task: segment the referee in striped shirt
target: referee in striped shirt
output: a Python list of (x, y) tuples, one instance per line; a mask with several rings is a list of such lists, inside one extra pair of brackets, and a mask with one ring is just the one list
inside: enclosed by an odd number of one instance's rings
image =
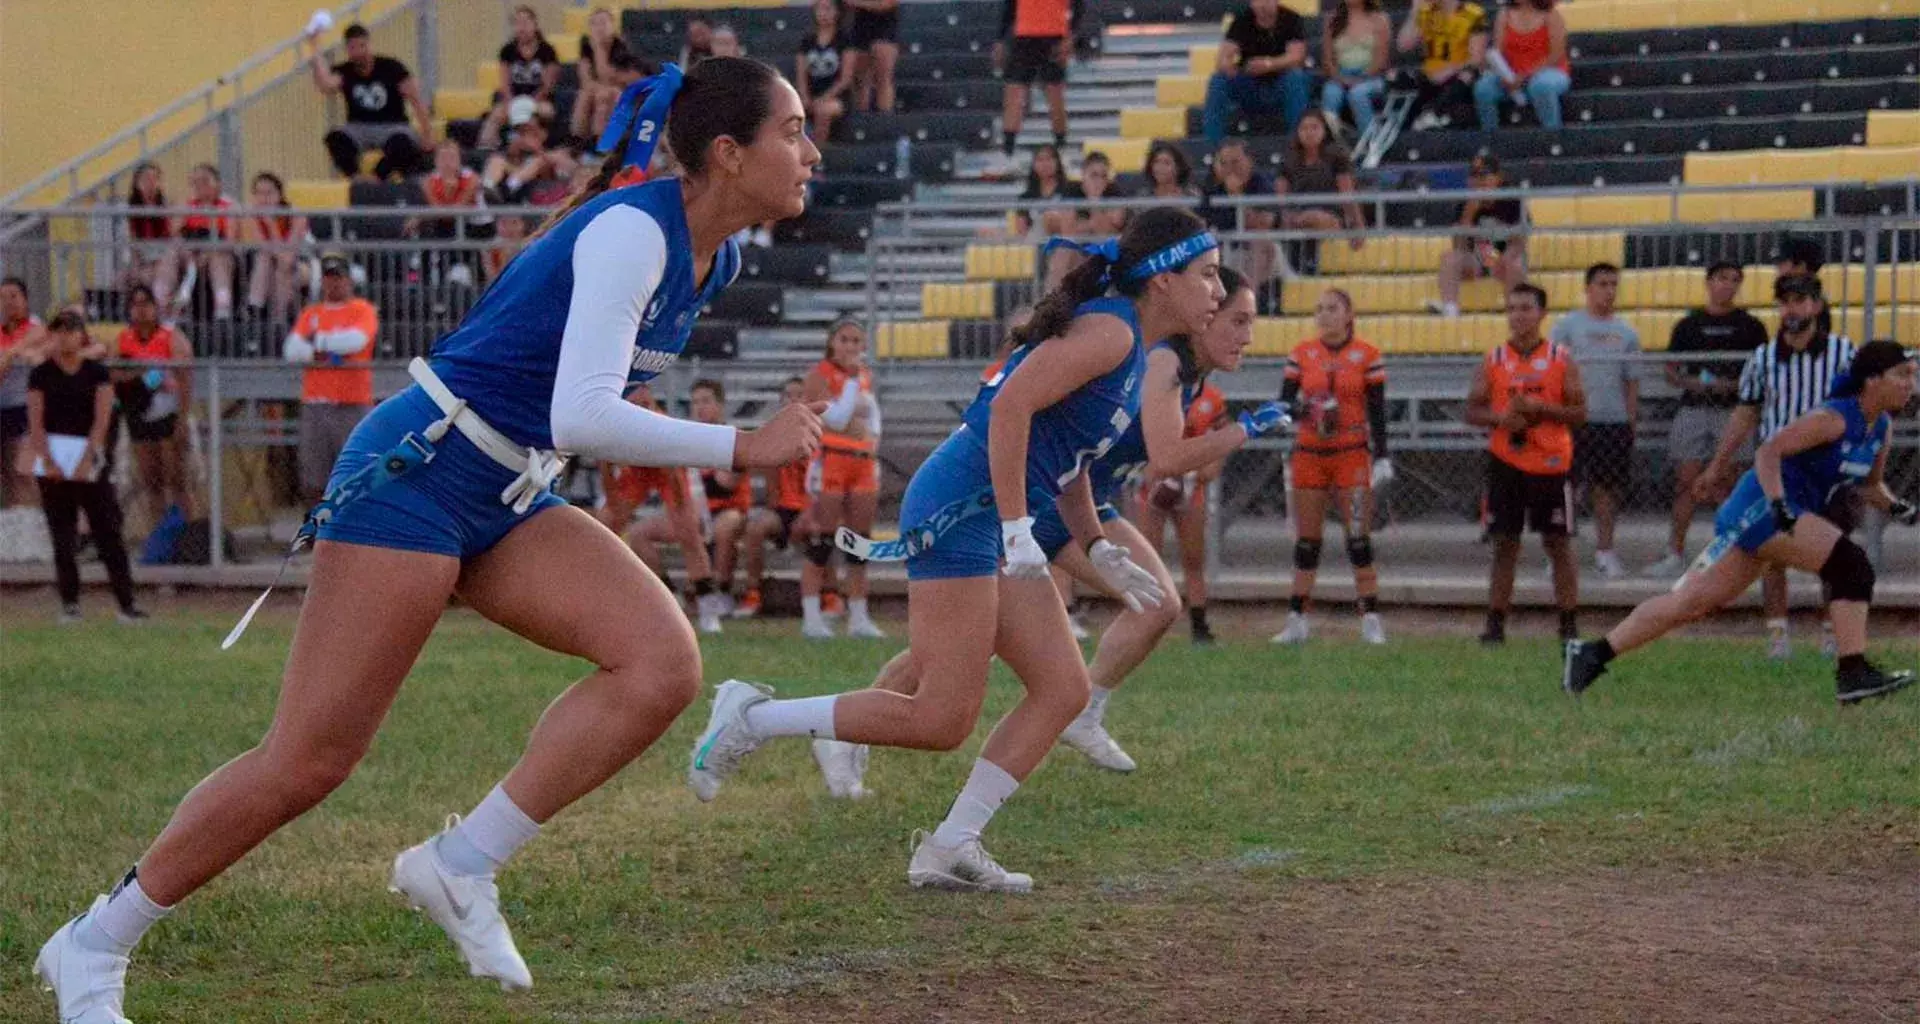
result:
[[(1845, 376), (1854, 355), (1854, 345), (1843, 336), (1823, 333), (1820, 326), (1828, 322), (1820, 279), (1809, 274), (1784, 276), (1776, 279), (1775, 294), (1780, 310), (1780, 330), (1775, 340), (1754, 350), (1741, 371), (1737, 406), (1721, 438), (1716, 455), (1695, 484), (1695, 495), (1706, 501), (1724, 492), (1737, 455), (1757, 432), (1760, 443), (1827, 399), (1835, 382)], [(1769, 636), (1769, 656), (1780, 660), (1790, 656), (1787, 583), (1784, 569), (1773, 567), (1763, 577), (1763, 599)]]

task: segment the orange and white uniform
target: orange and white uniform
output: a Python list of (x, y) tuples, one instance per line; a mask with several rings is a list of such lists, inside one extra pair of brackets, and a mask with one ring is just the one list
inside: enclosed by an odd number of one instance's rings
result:
[(812, 459), (799, 459), (780, 467), (774, 476), (775, 492), (771, 497), (773, 510), (781, 512), (804, 513), (812, 503), (807, 485), (812, 465)]
[(296, 321), (292, 332), (313, 348), (313, 364), (305, 371), (302, 389), (302, 402), (341, 405), (371, 405), (373, 398), (373, 374), (371, 364), (379, 323), (378, 312), (371, 302), (360, 298), (353, 298), (341, 303), (317, 303), (306, 306)]
[(602, 485), (608, 496), (634, 508), (644, 505), (656, 493), (667, 508), (678, 508), (686, 502), (690, 489), (687, 469), (606, 465), (602, 469)]
[[(1187, 406), (1184, 421), (1183, 437), (1190, 438), (1201, 436), (1219, 427), (1229, 414), (1225, 395), (1212, 383), (1203, 383), (1200, 391)], [(1182, 483), (1188, 491), (1187, 502), (1196, 508), (1205, 506), (1206, 488)], [(1142, 479), (1139, 489), (1138, 499), (1143, 502), (1149, 501), (1152, 490), (1158, 483)], [(1188, 482), (1195, 480), (1195, 475), (1190, 473), (1184, 479)]]
[[(1566, 377), (1572, 357), (1568, 350), (1555, 342), (1543, 341), (1524, 356), (1505, 343), (1488, 354), (1486, 367), (1489, 393), (1489, 407), (1495, 418), (1504, 416), (1516, 395), (1526, 394), (1546, 403), (1558, 405), (1566, 403)], [(1566, 423), (1544, 419), (1525, 428), (1518, 444), (1513, 431), (1493, 429), (1489, 442), (1491, 454), (1508, 465), (1528, 474), (1550, 476), (1567, 474), (1572, 468), (1574, 444), (1571, 428)]]
[[(752, 483), (750, 475), (744, 472), (703, 469), (698, 472), (709, 520), (729, 510), (734, 510), (744, 513), (752, 508)], [(724, 472), (732, 478), (731, 486), (722, 482), (719, 475)]]
[(187, 204), (193, 211), (183, 218), (181, 224), (181, 235), (186, 238), (231, 240), (233, 236), (233, 226), (230, 218), (223, 216), (214, 216), (198, 211), (227, 211), (235, 205), (232, 200), (223, 195), (212, 201), (192, 199)]
[(1373, 442), (1368, 421), (1368, 391), (1385, 383), (1385, 369), (1378, 349), (1356, 336), (1338, 347), (1329, 347), (1318, 337), (1296, 345), (1284, 369), (1285, 381), (1298, 386), (1302, 413), (1296, 416), (1296, 439), (1290, 467), (1295, 489), (1354, 489), (1370, 486)]
[(850, 372), (824, 358), (812, 372), (823, 380), (834, 401), (842, 400), (850, 384), (859, 390), (856, 406), (842, 430), (824, 430), (815, 463), (816, 473), (812, 493), (874, 494), (879, 490), (879, 469), (877, 451), (880, 433), (880, 415), (873, 391), (871, 370), (863, 367), (856, 372)]

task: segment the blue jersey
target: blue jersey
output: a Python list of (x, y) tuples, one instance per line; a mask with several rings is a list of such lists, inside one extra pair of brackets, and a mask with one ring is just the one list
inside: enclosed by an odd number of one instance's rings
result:
[[(1098, 505), (1114, 502), (1128, 482), (1143, 472), (1149, 460), (1141, 420), (1137, 417), (1106, 453), (1088, 468), (1093, 501)], [(1183, 416), (1188, 412), (1201, 391), (1202, 383), (1181, 386), (1180, 401)], [(1151, 349), (1171, 348), (1170, 343), (1164, 341), (1154, 344)]]
[(1841, 416), (1846, 424), (1840, 439), (1789, 456), (1782, 460), (1781, 472), (1785, 495), (1791, 504), (1801, 511), (1818, 512), (1826, 508), (1838, 489), (1863, 484), (1868, 479), (1886, 441), (1890, 419), (1884, 413), (1869, 425), (1857, 397), (1830, 399), (1821, 407)]
[(697, 279), (679, 179), (664, 178), (637, 185), (611, 190), (584, 203), (515, 257), (455, 330), (435, 344), (430, 364), (443, 381), (485, 420), (516, 443), (544, 449), (552, 447), (550, 412), (557, 364), (573, 291), (575, 238), (603, 211), (619, 206), (634, 207), (656, 222), (665, 242), (664, 273), (643, 314), (628, 379), (629, 386), (651, 380), (672, 364), (684, 347), (699, 312), (740, 272), (739, 248), (731, 239), (722, 245), (704, 285)]

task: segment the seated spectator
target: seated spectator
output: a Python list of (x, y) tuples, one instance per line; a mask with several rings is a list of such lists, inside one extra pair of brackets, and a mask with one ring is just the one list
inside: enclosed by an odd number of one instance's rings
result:
[(1423, 56), (1420, 69), (1409, 76), (1417, 95), (1409, 113), (1414, 131), (1449, 125), (1455, 116), (1472, 107), (1474, 82), (1483, 69), (1487, 47), (1487, 18), (1480, 4), (1460, 0), (1418, 0), (1398, 34), (1398, 47), (1404, 52), (1419, 50)]
[[(1321, 111), (1308, 111), (1302, 118), (1291, 139), (1275, 183), (1275, 192), (1282, 196), (1351, 195), (1355, 190), (1353, 165), (1344, 147), (1332, 139), (1329, 127)], [(1285, 206), (1280, 215), (1281, 226), (1289, 230), (1328, 231), (1361, 231), (1366, 226), (1358, 203), (1347, 201), (1338, 206)], [(1350, 246), (1357, 251), (1364, 245), (1364, 239), (1357, 235), (1349, 239)]]
[[(1028, 202), (1082, 198), (1084, 194), (1078, 185), (1067, 178), (1058, 149), (1051, 145), (1043, 145), (1036, 150), (1028, 173), (1026, 186), (1018, 199)], [(1037, 223), (1047, 234), (1064, 234), (1069, 232), (1075, 218), (1074, 211), (1062, 209), (1037, 210), (1017, 207), (1013, 213), (1015, 236), (1024, 238), (1031, 236)]]
[(604, 130), (622, 90), (638, 77), (638, 66), (623, 37), (617, 33), (613, 13), (601, 6), (589, 15), (586, 34), (580, 38), (578, 66), (579, 87), (570, 117), (570, 134), (577, 139), (596, 140)]
[(482, 123), (478, 144), (481, 149), (496, 149), (500, 145), (502, 128), (508, 124), (510, 108), (516, 100), (524, 97), (532, 99), (535, 117), (551, 122), (557, 112), (552, 98), (562, 70), (557, 54), (540, 30), (535, 12), (528, 6), (515, 7), (512, 18), (513, 36), (502, 47), (498, 54), (499, 78), (492, 109)]
[[(164, 215), (136, 215), (128, 216), (128, 234), (132, 242), (122, 281), (124, 287), (153, 281), (157, 263), (169, 252), (172, 235), (172, 221)], [(169, 204), (163, 186), (163, 172), (157, 164), (142, 162), (134, 168), (126, 202), (128, 206), (164, 208)]]
[[(1255, 168), (1251, 155), (1243, 139), (1228, 139), (1221, 144), (1214, 157), (1211, 177), (1203, 192), (1202, 215), (1215, 231), (1251, 230), (1262, 231), (1273, 229), (1278, 221), (1272, 209), (1244, 206), (1213, 205), (1210, 201), (1220, 197), (1269, 196), (1277, 192), (1274, 180)], [(1256, 295), (1264, 297), (1264, 285), (1271, 280), (1278, 250), (1272, 241), (1253, 241), (1230, 247), (1225, 256), (1253, 282)]]
[(355, 296), (349, 263), (343, 256), (331, 254), (321, 258), (321, 298), (303, 310), (283, 343), (286, 362), (304, 365), (298, 447), (298, 473), (304, 499), (310, 505), (318, 501), (325, 490), (334, 465), (354, 428), (372, 407), (373, 372), (371, 365), (379, 323), (378, 312), (371, 302)]
[[(433, 172), (421, 179), (422, 192), (429, 207), (452, 210), (477, 210), (485, 207), (481, 176), (463, 164), (459, 143), (447, 139), (435, 148)], [(437, 271), (434, 279), (460, 287), (472, 287), (477, 281), (475, 254), (468, 250), (433, 248), (427, 254)], [(401, 230), (406, 237), (445, 240), (460, 237), (460, 225), (453, 216), (429, 217), (415, 216), (407, 219)], [(481, 225), (476, 218), (467, 222), (466, 238), (484, 237), (492, 228), (491, 221)]]
[(1482, 75), (1472, 89), (1481, 129), (1492, 130), (1499, 126), (1499, 101), (1504, 91), (1518, 108), (1531, 104), (1541, 127), (1551, 129), (1563, 127), (1561, 100), (1572, 87), (1567, 52), (1567, 28), (1563, 17), (1555, 8), (1555, 0), (1522, 0), (1500, 11), (1493, 28), (1494, 44), (1487, 57), (1488, 73)]
[(712, 34), (712, 56), (737, 58), (747, 56), (745, 48), (736, 31), (730, 24), (722, 24), (715, 27)]
[(801, 41), (796, 58), (796, 74), (793, 80), (808, 116), (813, 138), (822, 144), (830, 137), (832, 126), (846, 111), (845, 98), (854, 84), (853, 62), (847, 58), (845, 37), (840, 27), (840, 10), (837, 0), (815, 0), (812, 7), (814, 22), (812, 29)]
[[(662, 543), (679, 545), (688, 578), (688, 589), (698, 609), (703, 630), (718, 633), (725, 599), (715, 591), (701, 510), (695, 507), (692, 491), (698, 470), (686, 469), (600, 465), (604, 503), (598, 516), (671, 589), (660, 550)], [(644, 383), (628, 394), (628, 402), (661, 413), (667, 412)], [(662, 511), (633, 520), (636, 511), (657, 495)]]
[(50, 345), (45, 326), (39, 318), (31, 313), (27, 285), (20, 277), (0, 278), (0, 507), (23, 505), (36, 500), (33, 476), (19, 464), (19, 447), (28, 436), (28, 375), (47, 355)]
[(548, 148), (549, 128), (536, 114), (531, 101), (523, 97), (515, 100), (510, 115), (512, 133), (505, 149), (488, 156), (481, 175), (482, 185), (500, 198), (504, 205), (544, 205), (557, 201), (565, 192), (577, 162), (566, 149)]
[[(306, 216), (288, 212), (279, 215), (248, 217), (241, 224), (243, 240), (254, 249), (253, 262), (249, 273), (247, 305), (250, 318), (258, 324), (270, 315), (272, 324), (283, 325), (288, 322), (298, 295), (297, 271), (301, 245), (309, 240), (310, 226)], [(250, 188), (250, 205), (256, 208), (289, 210), (283, 179), (269, 171), (256, 174)]]
[(1355, 138), (1365, 134), (1374, 118), (1378, 103), (1385, 90), (1385, 75), (1390, 65), (1392, 29), (1389, 19), (1380, 9), (1379, 0), (1341, 0), (1327, 19), (1323, 32), (1322, 66), (1328, 78), (1321, 89), (1322, 109), (1331, 125), (1337, 124), (1343, 107), (1350, 111)]
[(1290, 131), (1310, 104), (1311, 77), (1305, 69), (1308, 57), (1301, 16), (1274, 0), (1250, 0), (1250, 5), (1234, 15), (1219, 49), (1217, 69), (1209, 81), (1203, 112), (1203, 131), (1208, 141), (1216, 146), (1227, 136), (1235, 110), (1250, 114), (1281, 112)]
[(690, 18), (687, 24), (686, 36), (680, 55), (678, 63), (683, 70), (689, 70), (700, 61), (714, 55), (713, 44), (713, 30), (711, 22), (704, 16), (697, 15)]
[(1192, 165), (1181, 148), (1164, 141), (1156, 141), (1150, 147), (1142, 171), (1144, 180), (1143, 197), (1170, 199), (1190, 198), (1199, 195), (1192, 183)]
[[(1104, 238), (1118, 235), (1125, 226), (1128, 210), (1123, 206), (1091, 205), (1057, 217), (1049, 228), (1052, 234), (1081, 238)], [(1081, 196), (1087, 200), (1118, 199), (1128, 198), (1116, 182), (1110, 158), (1102, 152), (1096, 151), (1087, 155), (1082, 164), (1082, 173), (1079, 185)], [(1070, 248), (1057, 248), (1047, 256), (1046, 287), (1050, 291), (1085, 258)]]
[[(344, 34), (347, 61), (329, 67), (313, 33), (307, 37), (314, 47), (309, 63), (315, 87), (324, 95), (341, 94), (346, 106), (347, 122), (329, 131), (323, 140), (336, 170), (344, 177), (359, 178), (362, 149), (381, 148), (383, 156), (372, 172), (375, 178), (385, 180), (418, 172), (424, 162), (424, 148), (433, 139), (432, 116), (407, 65), (393, 58), (373, 55), (369, 30), (357, 23), (348, 27)], [(413, 115), (417, 136), (408, 127), (407, 112)]]
[[(232, 318), (235, 253), (230, 249), (188, 249), (175, 244), (156, 264), (153, 288), (162, 305), (162, 318), (187, 315), (200, 270), (206, 271), (213, 297), (215, 318), (224, 320)], [(232, 242), (237, 238), (231, 218), (193, 212), (173, 222), (173, 235), (178, 241), (201, 242)], [(226, 211), (235, 205), (223, 194), (220, 174), (211, 164), (196, 165), (189, 174), (190, 197), (186, 205), (192, 210)]]
[[(750, 511), (742, 543), (746, 592), (733, 609), (733, 618), (748, 618), (757, 615), (761, 608), (761, 589), (765, 574), (766, 553), (769, 543), (777, 550), (800, 550), (816, 532), (807, 514), (812, 501), (808, 486), (813, 459), (803, 458), (764, 473), (766, 505)], [(787, 405), (801, 401), (805, 385), (803, 378), (795, 376), (783, 383), (782, 402)]]
[(1004, 69), (1003, 110), (1003, 158), (1010, 166), (1029, 103), (1031, 87), (1038, 82), (1046, 97), (1055, 147), (1066, 145), (1068, 123), (1064, 89), (1067, 67), (1072, 58), (1071, 11), (1068, 0), (1004, 0), (999, 38), (995, 45), (995, 64)]
[[(716, 590), (723, 598), (731, 593), (734, 567), (752, 506), (752, 478), (747, 472), (702, 468), (700, 475), (702, 490), (705, 498)], [(700, 379), (691, 384), (689, 395), (689, 411), (694, 421), (709, 424), (727, 423), (724, 386), (716, 379)]]
[(510, 261), (525, 245), (531, 230), (527, 217), (519, 215), (509, 215), (500, 217), (496, 227), (497, 244), (486, 252), (483, 267), (488, 284), (496, 279)]
[(845, 0), (846, 6), (852, 9), (847, 48), (853, 57), (855, 81), (853, 92), (855, 109), (862, 111), (875, 110), (886, 113), (894, 112), (896, 95), (895, 74), (899, 53), (898, 34), (900, 0)]
[[(111, 375), (132, 448), (137, 481), (149, 525), (161, 521), (169, 507), (177, 507), (190, 519), (186, 472), (186, 432), (181, 426), (191, 405), (192, 373), (186, 368), (155, 366), (115, 369)], [(128, 300), (129, 325), (118, 334), (114, 356), (124, 362), (159, 364), (193, 359), (192, 343), (183, 332), (160, 321), (158, 304), (152, 290), (142, 285), (130, 290)]]
[[(1457, 222), (1460, 227), (1487, 229), (1486, 235), (1466, 234), (1454, 237), (1453, 247), (1443, 255), (1439, 270), (1440, 301), (1427, 303), (1430, 311), (1449, 317), (1458, 317), (1461, 282), (1489, 275), (1500, 282), (1505, 293), (1526, 280), (1526, 237), (1512, 230), (1525, 227), (1525, 212), (1518, 198), (1476, 199), (1465, 202)], [(1482, 154), (1470, 164), (1469, 183), (1475, 190), (1494, 190), (1505, 186), (1496, 157)]]

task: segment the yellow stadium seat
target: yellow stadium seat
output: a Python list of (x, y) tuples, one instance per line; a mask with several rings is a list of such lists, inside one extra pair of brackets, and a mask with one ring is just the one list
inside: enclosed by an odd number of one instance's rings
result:
[(341, 209), (349, 206), (349, 183), (344, 180), (294, 180), (287, 183), (285, 199), (292, 207), (306, 209)]
[(577, 37), (587, 32), (587, 23), (593, 9), (583, 6), (570, 6), (564, 10), (563, 23), (564, 31), (568, 35)]
[(1568, 4), (1561, 8), (1569, 32), (1601, 32), (1614, 30), (1614, 5), (1606, 0), (1583, 0), (1583, 2)]
[(483, 89), (441, 89), (436, 91), (434, 98), (434, 111), (437, 116), (451, 120), (469, 119), (484, 117), (491, 108), (492, 88)]
[(1715, 192), (1683, 194), (1679, 201), (1679, 220), (1688, 223), (1732, 222), (1811, 219), (1814, 214), (1814, 196), (1812, 190), (1789, 190), (1785, 191)]
[(1498, 281), (1491, 278), (1481, 278), (1476, 280), (1463, 283), (1460, 304), (1463, 311), (1474, 312), (1489, 312), (1503, 310), (1505, 302), (1504, 288)]
[(1865, 147), (1847, 147), (1842, 149), (1837, 178), (1850, 181), (1881, 181), (1909, 178), (1920, 174), (1920, 145), (1875, 148)]
[(1905, 146), (1920, 145), (1920, 111), (1905, 111), (1875, 110), (1868, 113), (1867, 143), (1870, 147)]
[(580, 54), (580, 33), (569, 33), (549, 39), (560, 62), (564, 64), (573, 64), (578, 62)]
[(1320, 0), (1284, 0), (1283, 5), (1293, 11), (1305, 17), (1312, 17), (1320, 13)]
[[(1744, 307), (1764, 307), (1774, 304), (1773, 286), (1777, 276), (1777, 270), (1772, 265), (1760, 265), (1744, 268), (1741, 291), (1737, 294), (1736, 303)], [(1700, 280), (1699, 286), (1704, 296), (1704, 280)]]
[(965, 255), (966, 275), (971, 280), (1030, 280), (1036, 275), (1036, 251), (1031, 245), (968, 245)]
[(1688, 26), (1736, 25), (1748, 22), (1746, 0), (1690, 0), (1683, 4), (1674, 4), (1677, 16), (1676, 25)]
[(498, 85), (500, 70), (500, 63), (496, 60), (483, 60), (476, 63), (475, 87), (492, 93), (498, 89)]
[(1156, 81), (1156, 104), (1161, 107), (1184, 107), (1199, 106), (1204, 103), (1208, 78), (1191, 75), (1172, 76), (1160, 76)]
[(1206, 44), (1189, 47), (1189, 74), (1205, 80), (1216, 72), (1219, 58), (1219, 44)]
[(1365, 273), (1431, 273), (1437, 270), (1440, 258), (1450, 243), (1447, 238), (1436, 236), (1386, 236), (1370, 238), (1362, 249), (1356, 251), (1345, 245), (1322, 245), (1319, 253), (1322, 272), (1330, 275)]
[(1613, 0), (1612, 29), (1616, 31), (1626, 31), (1675, 27), (1679, 22), (1679, 10), (1683, 5), (1667, 0)]
[(950, 321), (936, 320), (880, 323), (878, 327), (875, 350), (879, 356), (889, 358), (947, 358)]
[(1090, 139), (1083, 142), (1082, 158), (1097, 152), (1104, 153), (1112, 163), (1116, 174), (1134, 172), (1143, 167), (1150, 144), (1150, 139)]
[(1129, 139), (1181, 139), (1186, 137), (1188, 110), (1184, 107), (1158, 107), (1154, 108), (1129, 108), (1121, 110), (1120, 129), (1122, 137)]
[[(1920, 4), (1895, 0), (1816, 0), (1815, 6), (1820, 20), (1833, 21), (1866, 18), (1912, 17), (1920, 14)], [(1801, 14), (1802, 18), (1812, 17), (1812, 12)]]
[(1815, 10), (1815, 3), (1810, 0), (1747, 0), (1747, 12), (1748, 20), (1755, 23), (1771, 24), (1805, 20), (1815, 20), (1819, 17)]
[(1582, 225), (1623, 225), (1664, 223), (1671, 219), (1672, 205), (1668, 197), (1657, 195), (1623, 195), (1617, 196), (1597, 195), (1578, 198), (1576, 223)]
[(994, 314), (994, 290), (991, 282), (971, 283), (928, 283), (923, 285), (922, 298), (922, 315), (932, 318), (991, 318)]
[(1530, 269), (1545, 270), (1582, 270), (1595, 262), (1624, 262), (1625, 234), (1620, 232), (1574, 233), (1540, 232), (1527, 238), (1527, 261)]
[(1253, 340), (1247, 352), (1252, 355), (1274, 357), (1285, 356), (1290, 352), (1293, 344), (1292, 336), (1289, 332), (1287, 326), (1288, 321), (1277, 318), (1268, 317), (1256, 319), (1254, 326)]

